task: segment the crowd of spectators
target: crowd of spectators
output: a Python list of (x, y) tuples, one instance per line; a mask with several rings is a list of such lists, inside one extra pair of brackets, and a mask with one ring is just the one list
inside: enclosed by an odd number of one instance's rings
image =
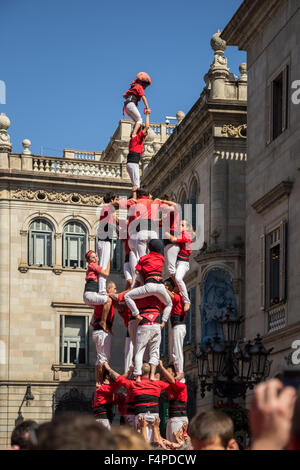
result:
[[(234, 436), (234, 427), (231, 418), (223, 412), (214, 410), (199, 412), (190, 422), (188, 426), (184, 425), (176, 434), (176, 442), (169, 442), (161, 436), (159, 428), (159, 418), (153, 423), (155, 439), (151, 445), (146, 439), (145, 422), (141, 417), (137, 432), (127, 425), (114, 426), (109, 430), (96, 421), (92, 415), (78, 413), (59, 414), (50, 421), (39, 425), (35, 422), (27, 420), (16, 426), (11, 435), (11, 450), (151, 450), (155, 449), (166, 450), (236, 450), (243, 449), (237, 442)], [(249, 412), (251, 435), (251, 440), (248, 450), (295, 450), (300, 449), (300, 395), (294, 387), (285, 387), (277, 378), (256, 385)]]

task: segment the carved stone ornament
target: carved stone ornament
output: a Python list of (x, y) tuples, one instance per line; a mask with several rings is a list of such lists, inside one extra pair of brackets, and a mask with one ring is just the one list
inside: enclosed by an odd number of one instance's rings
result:
[(25, 273), (27, 272), (29, 268), (27, 264), (23, 264), (23, 263), (19, 265), (18, 269), (21, 273)]
[(234, 138), (239, 138), (246, 139), (247, 137), (247, 125), (245, 124), (238, 126), (234, 126), (231, 124), (227, 125), (224, 125), (221, 132), (225, 136), (223, 137)]
[(103, 203), (103, 197), (98, 195), (94, 195), (74, 193), (66, 193), (50, 191), (40, 190), (33, 190), (20, 189), (16, 190), (11, 190), (11, 199), (48, 202), (63, 203), (67, 203), (71, 204), (82, 205), (97, 206)]

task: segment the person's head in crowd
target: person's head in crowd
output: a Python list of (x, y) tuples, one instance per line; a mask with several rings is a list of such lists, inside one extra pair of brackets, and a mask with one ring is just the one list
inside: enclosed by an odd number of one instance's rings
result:
[(174, 377), (176, 376), (176, 371), (174, 365), (175, 364), (169, 364), (167, 367), (167, 371)]
[(148, 247), (150, 252), (155, 252), (161, 254), (163, 254), (164, 250), (164, 246), (161, 240), (157, 239), (151, 239), (148, 243)]
[(137, 432), (130, 427), (125, 425), (121, 427), (112, 427), (111, 431), (116, 443), (116, 450), (151, 450), (151, 445), (147, 442), (145, 440), (142, 435)]
[(289, 446), (287, 447), (291, 450), (300, 450), (300, 389), (299, 387), (297, 394), (297, 398), (295, 403), (293, 416), (292, 423), (291, 433)]
[(150, 374), (151, 368), (149, 363), (143, 363), (142, 368), (142, 377), (150, 377)]
[(190, 422), (188, 433), (191, 439), (194, 450), (237, 450), (237, 444), (234, 438), (234, 428), (233, 423), (230, 417), (221, 411), (210, 410), (212, 411), (204, 411), (197, 414)]
[(61, 413), (54, 417), (52, 421), (44, 426), (44, 429), (37, 433), (38, 439), (37, 446), (37, 450), (116, 450), (116, 444), (115, 439), (109, 430), (96, 421), (92, 415), (81, 413)]
[(107, 204), (116, 202), (117, 196), (115, 194), (111, 193), (106, 193), (103, 198), (104, 203), (106, 203)]
[(170, 278), (167, 278), (164, 282), (165, 287), (170, 291), (173, 292), (175, 288), (176, 285), (175, 284), (174, 279), (173, 281), (172, 277), (168, 277)]
[(27, 450), (32, 449), (36, 442), (36, 438), (35, 433), (38, 427), (38, 425), (35, 421), (31, 420), (25, 420), (16, 426), (13, 431), (11, 435), (11, 445), (13, 449)]
[(141, 198), (142, 197), (149, 197), (149, 191), (145, 188), (139, 188), (137, 191), (137, 199)]
[(106, 285), (106, 289), (108, 294), (115, 294), (116, 292), (116, 284), (112, 281), (108, 281)]

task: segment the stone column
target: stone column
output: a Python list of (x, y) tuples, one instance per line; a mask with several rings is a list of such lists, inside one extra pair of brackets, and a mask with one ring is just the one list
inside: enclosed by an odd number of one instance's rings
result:
[(21, 242), (21, 258), (19, 262), (19, 266), (18, 268), (20, 272), (25, 273), (28, 271), (28, 231), (26, 230), (20, 230)]
[(32, 171), (33, 169), (32, 157), (31, 152), (29, 149), (31, 142), (29, 139), (24, 139), (22, 143), (24, 149), (22, 153), (21, 160), (21, 169), (23, 170)]
[(58, 275), (62, 273), (62, 234), (60, 233), (55, 233), (54, 238), (54, 254), (55, 252), (54, 260), (54, 264), (53, 269), (54, 273)]

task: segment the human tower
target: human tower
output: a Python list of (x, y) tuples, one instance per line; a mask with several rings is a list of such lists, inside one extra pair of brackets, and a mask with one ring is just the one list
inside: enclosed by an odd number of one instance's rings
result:
[[(96, 388), (93, 401), (94, 415), (103, 425), (109, 428), (112, 420), (112, 405), (117, 402), (120, 414), (129, 425), (136, 429), (144, 428), (146, 438), (152, 443), (154, 424), (159, 422), (159, 398), (162, 391), (168, 392), (169, 408), (169, 418), (167, 426), (167, 439), (171, 442), (176, 442), (176, 433), (186, 430), (188, 420), (186, 411), (187, 391), (184, 376), (183, 342), (186, 332), (185, 321), (190, 309), (190, 301), (184, 279), (189, 269), (189, 259), (194, 233), (189, 221), (181, 219), (181, 207), (166, 194), (160, 199), (154, 199), (147, 189), (140, 187), (139, 163), (149, 127), (150, 110), (144, 91), (152, 83), (148, 73), (140, 72), (124, 95), (125, 100), (123, 111), (134, 121), (126, 167), (132, 183), (132, 196), (128, 199), (119, 199), (117, 195), (109, 193), (104, 196), (104, 204), (101, 209), (98, 233), (97, 255), (94, 251), (88, 251), (85, 256), (88, 264), (83, 298), (85, 303), (94, 307), (94, 314), (91, 324), (93, 328), (93, 340), (97, 350), (96, 373)], [(122, 318), (127, 332), (124, 348), (124, 374), (120, 375), (111, 369), (109, 363), (115, 307)], [(109, 280), (111, 251), (111, 241), (116, 230), (125, 247), (124, 273), (126, 284), (123, 292), (117, 293), (115, 284)], [(161, 330), (168, 327), (169, 319), (171, 324), (171, 333), (169, 337), (169, 365), (165, 369), (160, 358)], [(141, 99), (144, 103), (145, 125), (138, 109), (138, 103)], [(116, 214), (117, 209), (125, 210), (127, 218), (119, 219)], [(127, 390), (126, 395), (113, 393), (122, 386)], [(163, 280), (163, 268), (167, 274), (167, 279)], [(159, 364), (160, 372), (155, 372)]]

